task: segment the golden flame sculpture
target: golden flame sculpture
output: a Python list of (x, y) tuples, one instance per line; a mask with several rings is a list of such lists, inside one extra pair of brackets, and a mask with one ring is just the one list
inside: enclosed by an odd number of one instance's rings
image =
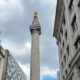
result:
[(38, 13), (36, 11), (34, 14), (34, 19), (38, 19)]

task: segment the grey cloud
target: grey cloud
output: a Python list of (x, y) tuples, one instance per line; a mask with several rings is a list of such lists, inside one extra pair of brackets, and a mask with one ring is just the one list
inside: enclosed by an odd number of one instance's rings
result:
[[(39, 15), (39, 21), (41, 25), (42, 33), (42, 35), (40, 37), (40, 44), (41, 48), (40, 52), (41, 58), (41, 67), (45, 66), (49, 67), (53, 69), (57, 69), (58, 67), (58, 61), (57, 57), (58, 55), (56, 43), (55, 39), (53, 37), (53, 30), (54, 22), (56, 7), (55, 5), (49, 5), (45, 6), (41, 4), (37, 3), (39, 2), (31, 3), (30, 0), (21, 0), (21, 3), (23, 7), (23, 11), (24, 9), (22, 16), (18, 15), (15, 11), (15, 15), (11, 16), (11, 18), (5, 22), (4, 23), (0, 23), (1, 28), (4, 34), (3, 37), (2, 41), (3, 40), (5, 41), (6, 39), (8, 44), (8, 41), (11, 41), (13, 46), (14, 43), (16, 49), (16, 47), (20, 47), (20, 49), (23, 45), (23, 44), (29, 41), (31, 42), (31, 36), (30, 32), (29, 27), (31, 24), (33, 19), (34, 11), (38, 11)], [(27, 52), (23, 53), (21, 54), (25, 54), (27, 55), (23, 55), (23, 56), (14, 55), (13, 51), (12, 53), (14, 57), (15, 57), (17, 61), (23, 64), (29, 64), (30, 62), (30, 52), (29, 50), (28, 53), (28, 54), (25, 53), (27, 53)]]

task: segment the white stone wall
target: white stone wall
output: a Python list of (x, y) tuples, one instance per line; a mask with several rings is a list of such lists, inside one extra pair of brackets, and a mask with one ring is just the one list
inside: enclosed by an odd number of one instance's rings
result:
[[(71, 0), (64, 0), (64, 4), (65, 10), (64, 9), (65, 21), (66, 21), (65, 25), (62, 25), (63, 33), (62, 35), (60, 31), (60, 35), (61, 43), (60, 41), (58, 45), (59, 51), (59, 60), (60, 66), (61, 80), (64, 80), (65, 79), (66, 80), (66, 78), (67, 78), (69, 73), (71, 73), (70, 70), (71, 72), (71, 68), (73, 72), (74, 73), (73, 69), (76, 69), (73, 67), (72, 69), (72, 67), (70, 68), (69, 69), (69, 64), (73, 64), (71, 62), (74, 56), (79, 53), (80, 55), (80, 52), (77, 53), (77, 49), (76, 51), (74, 44), (78, 36), (79, 34), (80, 36), (80, 7), (78, 7), (79, 0), (73, 0), (73, 10), (71, 13), (69, 10), (69, 5)], [(75, 31), (74, 33), (72, 29), (72, 24), (71, 26), (74, 16), (76, 15), (77, 26), (78, 26), (76, 30)], [(67, 53), (66, 49), (69, 44), (69, 55), (67, 55)], [(65, 34), (66, 30), (68, 34), (67, 35), (67, 39), (65, 38)], [(65, 63), (64, 56), (65, 54), (66, 56), (66, 61)], [(63, 40), (64, 42), (64, 49), (63, 46)], [(62, 65), (62, 61), (63, 63), (63, 68)], [(67, 69), (67, 73), (66, 75), (66, 71)], [(80, 74), (80, 72), (77, 73)], [(61, 52), (62, 49), (62, 54)], [(78, 80), (80, 79), (79, 77)], [(64, 75), (64, 79), (63, 78)], [(74, 60), (73, 61), (74, 63)], [(78, 66), (77, 67), (78, 69)]]

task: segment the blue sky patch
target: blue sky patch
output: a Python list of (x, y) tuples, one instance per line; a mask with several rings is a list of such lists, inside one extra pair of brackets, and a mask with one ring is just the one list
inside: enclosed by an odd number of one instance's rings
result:
[(47, 75), (43, 77), (43, 80), (55, 80), (57, 79), (48, 75)]

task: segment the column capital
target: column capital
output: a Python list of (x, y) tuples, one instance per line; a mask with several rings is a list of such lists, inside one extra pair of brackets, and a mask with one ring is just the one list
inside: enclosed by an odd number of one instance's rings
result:
[(35, 12), (34, 18), (32, 23), (30, 27), (31, 35), (32, 33), (32, 32), (36, 30), (37, 31), (38, 31), (40, 36), (41, 32), (41, 28), (38, 20), (37, 12)]

